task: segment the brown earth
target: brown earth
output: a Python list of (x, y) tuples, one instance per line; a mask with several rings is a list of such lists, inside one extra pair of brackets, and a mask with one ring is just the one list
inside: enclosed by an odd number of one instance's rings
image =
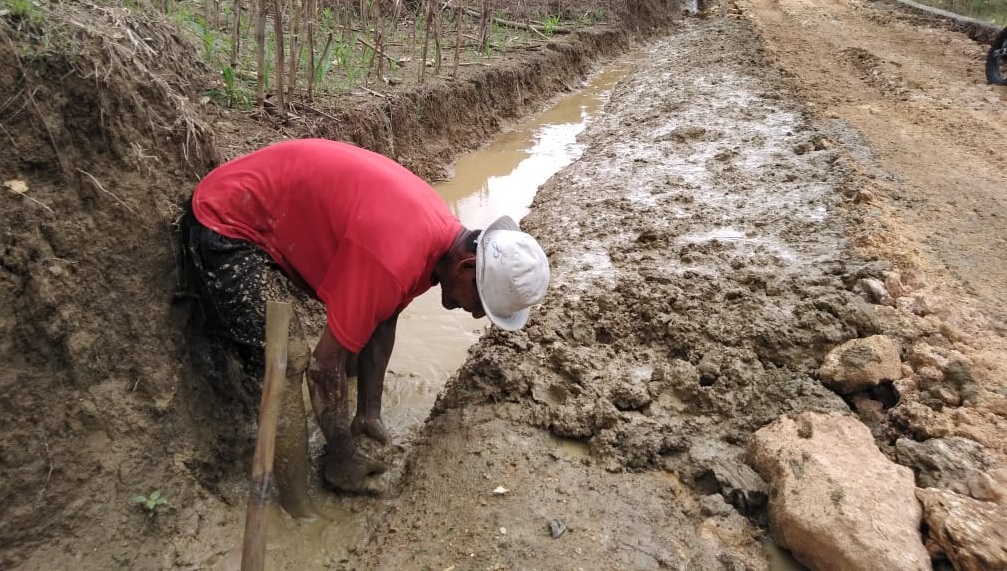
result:
[[(381, 498), (344, 498), (349, 511), (388, 506), (349, 550), (325, 554), (318, 568), (433, 569), (762, 569), (766, 493), (741, 455), (753, 431), (788, 411), (855, 409), (890, 456), (895, 437), (965, 436), (985, 445), (1003, 466), (1007, 420), (1003, 300), (1004, 210), (1003, 89), (986, 86), (981, 74), (985, 45), (887, 4), (834, 0), (745, 0), (705, 6), (705, 16), (665, 26), (667, 34), (643, 47), (637, 68), (616, 89), (604, 115), (585, 132), (586, 154), (542, 188), (524, 226), (541, 239), (553, 263), (554, 288), (525, 332), (487, 334), (441, 398), (400, 481)], [(191, 104), (209, 81), (194, 49), (161, 18), (92, 5), (60, 4), (64, 34), (0, 25), (0, 121), (14, 151), (0, 155), (0, 179), (25, 181), (26, 193), (0, 192), (5, 231), (0, 256), (0, 355), (5, 366), (0, 373), (0, 564), (5, 568), (194, 568), (231, 547), (243, 491), (219, 484), (242, 480), (243, 465), (219, 465), (220, 432), (235, 431), (185, 364), (184, 306), (171, 304), (177, 287), (171, 230), (179, 205), (198, 177), (220, 160), (286, 134), (341, 137), (384, 152), (433, 179), (459, 150), (472, 147), (589, 71), (596, 59), (616, 55), (672, 11), (654, 1), (616, 25), (587, 31), (467, 72), (463, 79), (396, 93), (378, 102), (357, 102), (331, 122), (273, 125)], [(829, 350), (849, 339), (879, 333), (896, 338), (909, 365), (897, 384), (840, 399), (817, 380), (818, 365)], [(956, 378), (921, 379), (921, 358), (935, 353), (961, 361)], [(128, 499), (157, 487), (172, 501), (163, 514), (148, 520)], [(887, 284), (892, 305), (871, 304), (854, 289), (867, 276)], [(562, 520), (566, 533), (551, 539), (548, 521)]]

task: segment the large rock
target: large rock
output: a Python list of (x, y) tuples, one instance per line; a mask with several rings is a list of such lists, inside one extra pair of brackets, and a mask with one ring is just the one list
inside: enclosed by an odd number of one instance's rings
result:
[(956, 571), (986, 571), (1007, 569), (1007, 508), (988, 502), (980, 501), (948, 491), (930, 488), (917, 490), (917, 495), (924, 507), (925, 518), (932, 539), (936, 541), (954, 567)]
[(979, 500), (1003, 504), (1007, 504), (1007, 488), (990, 474), (995, 465), (983, 446), (975, 441), (960, 437), (934, 438), (919, 443), (906, 438), (897, 439), (896, 448), (900, 463), (913, 467), (917, 470), (919, 486), (925, 488), (938, 488), (969, 496)]
[(882, 335), (875, 335), (865, 338), (852, 339), (835, 348), (827, 354), (819, 370), (819, 379), (833, 390), (841, 394), (851, 394), (879, 384), (883, 380), (896, 380), (902, 377), (902, 371), (899, 346), (894, 340)]
[(769, 511), (770, 528), (777, 542), (792, 551), (797, 559), (814, 570), (874, 571), (884, 569), (907, 571), (931, 569), (930, 559), (919, 534), (922, 510), (915, 496), (914, 476), (911, 470), (893, 463), (877, 449), (869, 429), (853, 417), (839, 413), (804, 412), (795, 418), (783, 417), (756, 432), (749, 447), (749, 461), (770, 486)]

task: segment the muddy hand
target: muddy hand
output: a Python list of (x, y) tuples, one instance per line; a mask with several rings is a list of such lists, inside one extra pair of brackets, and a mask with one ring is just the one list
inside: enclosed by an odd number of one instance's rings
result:
[(325, 467), (325, 480), (334, 487), (345, 491), (354, 492), (366, 490), (365, 484), (368, 476), (384, 473), (389, 467), (384, 463), (357, 452), (352, 457), (340, 459), (334, 457), (330, 454)]
[(357, 414), (351, 424), (351, 433), (356, 436), (363, 434), (386, 446), (391, 440), (390, 435), (384, 426), (381, 418), (367, 418)]

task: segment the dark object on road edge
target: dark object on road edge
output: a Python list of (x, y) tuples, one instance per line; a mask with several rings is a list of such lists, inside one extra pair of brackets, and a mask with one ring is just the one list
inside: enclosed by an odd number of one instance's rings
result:
[(986, 75), (988, 83), (999, 85), (1007, 85), (1007, 77), (1004, 68), (1007, 63), (1007, 26), (995, 38), (988, 53), (986, 63)]

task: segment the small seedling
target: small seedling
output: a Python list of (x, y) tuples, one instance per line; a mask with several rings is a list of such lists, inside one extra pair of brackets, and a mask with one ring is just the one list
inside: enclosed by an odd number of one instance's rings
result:
[(147, 515), (151, 518), (155, 516), (158, 511), (159, 507), (167, 504), (167, 501), (159, 490), (154, 490), (148, 496), (141, 495), (135, 496), (132, 501), (135, 503), (140, 504), (143, 509), (147, 511)]
[(561, 20), (561, 16), (557, 14), (549, 16), (542, 21), (543, 32), (547, 35), (553, 35)]

